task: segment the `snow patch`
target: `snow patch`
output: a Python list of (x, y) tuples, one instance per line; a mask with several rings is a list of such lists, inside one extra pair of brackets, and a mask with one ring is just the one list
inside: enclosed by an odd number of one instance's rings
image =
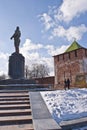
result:
[(65, 90), (50, 91), (40, 92), (50, 112), (52, 116), (56, 121), (56, 122), (60, 123), (62, 121), (66, 121), (78, 118), (85, 117), (87, 116), (87, 89), (85, 88), (81, 89), (73, 89), (65, 91)]

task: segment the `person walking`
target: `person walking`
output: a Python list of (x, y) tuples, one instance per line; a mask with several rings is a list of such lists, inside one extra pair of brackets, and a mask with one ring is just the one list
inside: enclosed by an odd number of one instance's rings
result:
[(68, 77), (67, 82), (67, 88), (70, 89), (70, 81)]
[(66, 91), (67, 85), (67, 80), (65, 78), (64, 83), (64, 88)]

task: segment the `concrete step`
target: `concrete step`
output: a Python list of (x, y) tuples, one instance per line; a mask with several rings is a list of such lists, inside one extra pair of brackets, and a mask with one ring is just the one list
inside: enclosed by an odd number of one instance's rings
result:
[(16, 119), (14, 120), (15, 119), (8, 121), (10, 120), (4, 120), (0, 121), (0, 126), (10, 125), (14, 125), (25, 124), (32, 124), (32, 119)]
[(33, 125), (31, 124), (22, 124), (18, 125), (12, 125), (0, 126), (0, 130), (34, 130), (33, 127)]
[[(63, 130), (67, 130), (78, 129), (79, 130), (81, 126), (82, 127), (83, 127), (87, 126), (87, 117), (83, 117), (83, 118), (74, 119), (72, 120), (64, 121), (60, 122), (60, 126), (61, 126)], [(83, 129), (86, 130), (87, 130), (87, 129)]]
[(16, 107), (21, 106), (19, 107), (26, 106), (24, 107), (29, 106), (31, 105), (29, 104), (16, 104), (18, 105), (14, 104), (9, 104), (7, 105), (0, 105), (0, 108), (5, 107)]
[(10, 93), (8, 94), (13, 93), (17, 93), (15, 94), (20, 93), (28, 93), (28, 90), (0, 90), (0, 94), (3, 93), (7, 93), (5, 94)]
[(0, 101), (0, 105), (14, 105), (17, 104), (15, 105), (19, 104), (17, 105), (22, 104), (29, 104), (30, 102), (25, 100), (23, 101)]
[(6, 95), (8, 96), (4, 95), (0, 95), (0, 98), (7, 98), (10, 97), (8, 98), (13, 97), (15, 98), (16, 97), (29, 97), (29, 95)]
[(19, 106), (15, 105), (10, 106), (2, 105), (4, 106), (0, 106), (0, 110), (8, 110), (9, 108), (9, 110), (22, 109), (30, 109), (30, 106), (22, 106), (24, 105)]
[(15, 112), (15, 110), (9, 110), (11, 111), (7, 110), (3, 111), (4, 110), (0, 111), (0, 117), (9, 116), (20, 116), (23, 115), (21, 116), (26, 115), (24, 116), (28, 115), (31, 115), (31, 109), (27, 110), (29, 109), (25, 109), (28, 111), (21, 110), (17, 110), (17, 108)]
[(30, 115), (26, 116), (28, 115), (23, 115), (25, 116), (10, 116), (10, 119), (9, 116), (1, 117), (0, 118), (0, 122), (3, 121), (12, 121), (15, 120), (13, 121), (18, 120), (26, 120), (26, 119), (31, 121), (32, 120), (32, 116)]
[(7, 95), (13, 95), (11, 96), (15, 95), (17, 96), (20, 95), (28, 95), (28, 92), (20, 92), (22, 93), (19, 92), (15, 93), (17, 92), (12, 92), (8, 93), (5, 92), (1, 93), (0, 94), (1, 95), (5, 96), (4, 95), (6, 96)]
[(30, 102), (29, 95), (28, 91), (24, 92), (26, 91), (11, 91), (5, 92), (7, 91), (1, 91), (0, 94), (0, 130), (13, 130), (11, 129), (16, 130), (34, 130), (33, 128), (32, 115)]
[(29, 102), (29, 98), (27, 97), (9, 97), (7, 98), (0, 98), (0, 101), (11, 101), (22, 100), (25, 101), (23, 100), (28, 100)]
[(1, 109), (0, 114), (3, 113), (12, 113), (15, 112), (13, 113), (20, 112), (31, 112), (31, 109), (22, 109), (18, 110), (20, 109), (17, 109), (13, 110), (2, 110)]
[(30, 109), (30, 104), (14, 104), (16, 105), (12, 104), (14, 105), (0, 105), (0, 110), (7, 110), (10, 109), (8, 110), (17, 109)]

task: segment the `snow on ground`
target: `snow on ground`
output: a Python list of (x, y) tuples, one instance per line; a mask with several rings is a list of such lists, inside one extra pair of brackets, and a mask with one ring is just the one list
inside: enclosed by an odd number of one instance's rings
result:
[(81, 89), (75, 89), (65, 90), (67, 91), (63, 90), (49, 91), (41, 92), (41, 94), (51, 114), (54, 119), (59, 123), (62, 121), (65, 121), (78, 118), (85, 117), (87, 116), (87, 89), (85, 88)]

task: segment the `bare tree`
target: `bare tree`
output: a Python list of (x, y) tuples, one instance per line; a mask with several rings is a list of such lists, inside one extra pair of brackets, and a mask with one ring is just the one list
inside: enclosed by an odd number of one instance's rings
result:
[(29, 74), (27, 73), (29, 73), (29, 69), (27, 65), (25, 67), (25, 76), (27, 79)]
[(32, 73), (31, 75), (32, 72), (28, 65), (26, 65), (25, 68), (25, 78), (27, 79), (31, 79), (32, 77)]
[(49, 69), (46, 65), (42, 64), (33, 64), (31, 69), (30, 70), (28, 66), (27, 65), (25, 69), (26, 71), (25, 72), (26, 78), (30, 78), (28, 79), (33, 78), (40, 78), (45, 77), (49, 75)]

